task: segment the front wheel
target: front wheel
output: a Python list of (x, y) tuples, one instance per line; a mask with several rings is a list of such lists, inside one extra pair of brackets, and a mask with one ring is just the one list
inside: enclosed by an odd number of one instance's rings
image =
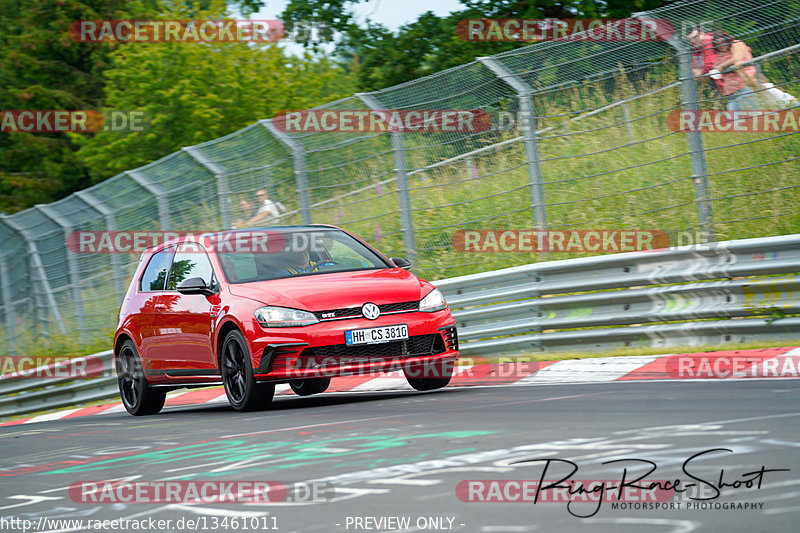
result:
[(331, 379), (329, 378), (315, 378), (311, 379), (299, 380), (290, 381), (290, 387), (298, 396), (308, 396), (324, 392), (328, 389)]
[(403, 368), (406, 379), (410, 386), (419, 391), (427, 391), (442, 388), (448, 385), (452, 376), (454, 361), (450, 360), (445, 361), (423, 362), (407, 365)]
[(115, 359), (120, 395), (124, 406), (129, 413), (136, 416), (157, 414), (164, 406), (166, 394), (166, 389), (153, 388), (147, 383), (139, 356), (134, 343), (130, 340), (126, 340), (122, 345)]
[(239, 330), (232, 330), (225, 338), (222, 350), (220, 364), (224, 388), (230, 404), (237, 411), (248, 411), (264, 409), (270, 405), (274, 395), (274, 384), (268, 383), (258, 383), (254, 377), (249, 351), (243, 335)]

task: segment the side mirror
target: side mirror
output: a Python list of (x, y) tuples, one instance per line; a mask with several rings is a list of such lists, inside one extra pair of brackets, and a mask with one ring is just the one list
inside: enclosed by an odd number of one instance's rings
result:
[(403, 258), (397, 257), (393, 257), (389, 259), (398, 267), (406, 270), (410, 270), (411, 266), (410, 262)]
[(204, 280), (200, 277), (193, 277), (184, 281), (177, 287), (177, 291), (182, 294), (188, 295), (201, 294), (205, 296), (209, 296), (215, 294), (206, 284)]

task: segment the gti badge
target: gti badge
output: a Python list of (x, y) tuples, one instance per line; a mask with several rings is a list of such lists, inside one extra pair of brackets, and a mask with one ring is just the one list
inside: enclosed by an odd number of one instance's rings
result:
[(376, 304), (372, 303), (366, 303), (361, 307), (362, 314), (366, 319), (372, 320), (376, 319), (380, 314), (380, 309)]

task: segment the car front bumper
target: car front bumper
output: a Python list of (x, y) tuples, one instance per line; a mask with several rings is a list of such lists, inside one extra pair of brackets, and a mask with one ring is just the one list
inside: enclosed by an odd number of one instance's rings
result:
[[(363, 374), (401, 370), (427, 377), (441, 377), (444, 368), (453, 364), (459, 355), (456, 326), (448, 310), (433, 313), (414, 312), (381, 316), (375, 320), (358, 319), (325, 321), (301, 328), (259, 328), (263, 334), (251, 338), (254, 374), (258, 381), (284, 382), (292, 380)], [(351, 346), (345, 344), (345, 331), (363, 328), (407, 324), (409, 334), (409, 340)]]

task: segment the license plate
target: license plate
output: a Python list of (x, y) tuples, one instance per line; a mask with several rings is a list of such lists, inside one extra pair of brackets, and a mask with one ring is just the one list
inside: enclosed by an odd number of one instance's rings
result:
[(345, 331), (345, 339), (348, 346), (364, 344), (376, 344), (408, 339), (408, 328), (404, 323), (399, 325), (394, 325)]

